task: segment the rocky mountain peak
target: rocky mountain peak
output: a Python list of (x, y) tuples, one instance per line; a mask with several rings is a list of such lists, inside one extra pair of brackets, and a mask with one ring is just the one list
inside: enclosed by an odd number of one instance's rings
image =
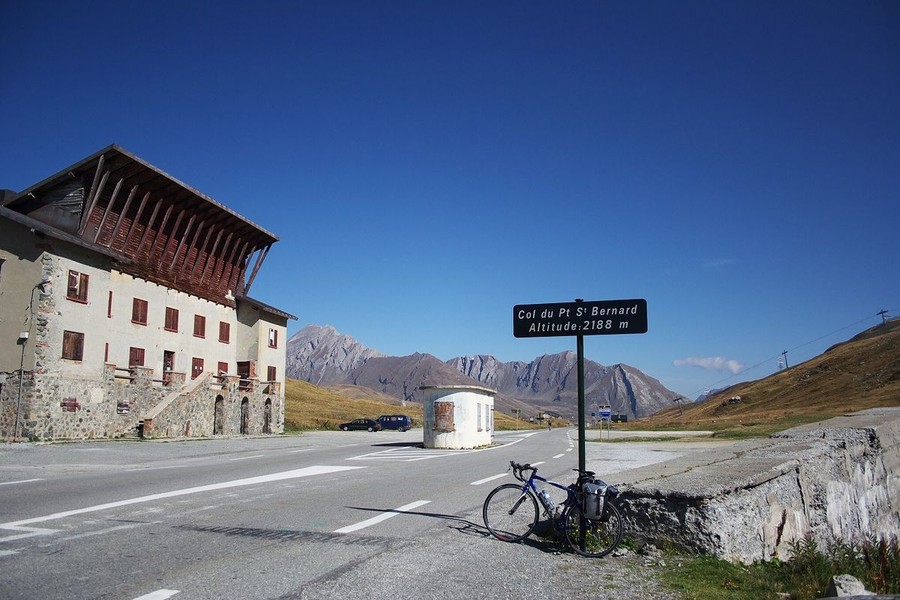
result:
[[(299, 331), (287, 341), (287, 350), (286, 369), (289, 376), (296, 377), (317, 385), (327, 385), (345, 382), (345, 375), (363, 364), (370, 359), (383, 356), (378, 351), (368, 348), (349, 336), (340, 334), (333, 326), (308, 325)], [(299, 377), (295, 373), (304, 375)]]
[[(424, 384), (464, 384), (481, 385), (497, 391), (498, 408), (531, 407), (535, 412), (550, 411), (570, 416), (577, 412), (577, 353), (572, 351), (540, 356), (528, 363), (521, 361), (503, 362), (490, 355), (463, 356), (444, 362), (429, 354), (419, 353), (404, 357), (388, 357), (367, 348), (350, 337), (339, 333), (333, 327), (309, 325), (287, 340), (287, 375), (319, 385), (350, 384), (364, 386), (392, 395), (404, 401), (421, 401), (420, 386)], [(676, 394), (651, 377), (632, 367), (620, 364), (608, 367), (585, 359), (585, 395), (587, 404), (609, 404), (614, 412), (634, 417), (648, 415), (669, 405)]]

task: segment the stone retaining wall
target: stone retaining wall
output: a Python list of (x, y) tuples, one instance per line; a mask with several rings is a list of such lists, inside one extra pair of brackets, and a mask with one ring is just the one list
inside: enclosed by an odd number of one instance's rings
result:
[(870, 410), (784, 431), (767, 440), (744, 441), (724, 451), (711, 451), (620, 474), (621, 498), (627, 531), (657, 541), (667, 540), (694, 550), (747, 563), (762, 559), (789, 558), (792, 543), (811, 536), (823, 548), (838, 540), (855, 543), (867, 537), (900, 539), (900, 408)]
[[(143, 434), (148, 437), (194, 437), (241, 434), (283, 433), (283, 396), (277, 383), (266, 383), (255, 380), (241, 382), (237, 376), (227, 376), (221, 384), (217, 378), (192, 390), (186, 389), (184, 373), (170, 373), (170, 385), (164, 386), (153, 380), (153, 369), (137, 367), (127, 370), (118, 369), (113, 365), (105, 365), (102, 376), (94, 380), (49, 373), (25, 373), (20, 400), (18, 390), (18, 374), (7, 378), (0, 389), (0, 439), (13, 439), (17, 407), (20, 415), (18, 433), (19, 438), (46, 440), (55, 439), (106, 439), (138, 434), (137, 424), (144, 422)], [(217, 399), (221, 401), (221, 422), (214, 432)], [(178, 397), (166, 405), (164, 400), (173, 393)], [(164, 404), (164, 409), (157, 416), (153, 410)], [(152, 422), (144, 418), (154, 413)], [(242, 419), (242, 410), (246, 412), (246, 420)]]

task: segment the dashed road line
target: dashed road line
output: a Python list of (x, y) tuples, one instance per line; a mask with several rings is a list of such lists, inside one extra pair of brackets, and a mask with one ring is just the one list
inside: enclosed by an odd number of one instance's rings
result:
[(42, 481), (45, 479), (36, 478), (35, 479), (31, 479), (14, 481), (4, 482), (0, 482), (0, 485), (10, 485), (28, 483), (40, 481)]
[(165, 600), (181, 592), (179, 590), (175, 590), (161, 589), (141, 596), (134, 599), (135, 600)]
[(508, 473), (504, 473), (495, 475), (473, 482), (469, 485), (481, 485), (488, 482), (507, 476)]
[(352, 525), (335, 530), (334, 533), (338, 533), (342, 534), (354, 532), (373, 525), (423, 505), (432, 502), (428, 500), (419, 500), (386, 512), (379, 515)]

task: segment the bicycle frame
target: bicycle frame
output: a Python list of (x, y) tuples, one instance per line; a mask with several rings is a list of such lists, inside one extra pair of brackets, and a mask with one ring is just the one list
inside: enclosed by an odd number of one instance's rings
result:
[[(529, 478), (526, 480), (517, 476), (523, 483), (522, 490), (524, 495), (529, 489), (535, 496), (539, 497), (539, 490), (535, 480), (567, 492), (566, 500), (562, 504), (564, 508), (578, 503), (578, 499), (576, 490), (577, 486), (573, 484), (565, 485), (558, 483), (538, 475), (536, 471), (532, 469)], [(549, 517), (554, 520), (555, 525), (557, 529), (562, 529), (563, 525), (561, 517), (564, 512), (561, 509), (557, 515), (550, 514), (547, 508), (541, 503), (540, 506)]]

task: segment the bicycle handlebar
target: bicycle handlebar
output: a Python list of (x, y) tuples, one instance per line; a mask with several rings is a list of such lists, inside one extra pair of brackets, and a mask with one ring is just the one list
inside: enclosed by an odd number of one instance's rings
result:
[[(530, 470), (535, 473), (539, 470), (530, 464), (519, 464), (514, 461), (510, 461), (511, 468), (515, 477), (521, 481), (527, 481), (530, 477), (525, 477), (523, 472)], [(591, 480), (595, 477), (595, 472), (587, 470), (583, 471), (577, 468), (572, 470), (575, 471), (579, 474), (578, 479), (579, 483), (586, 480)]]
[(537, 468), (529, 464), (519, 464), (514, 461), (510, 461), (510, 465), (513, 471), (514, 476), (521, 481), (527, 481), (528, 478), (524, 477), (523, 471), (530, 470), (537, 473)]

